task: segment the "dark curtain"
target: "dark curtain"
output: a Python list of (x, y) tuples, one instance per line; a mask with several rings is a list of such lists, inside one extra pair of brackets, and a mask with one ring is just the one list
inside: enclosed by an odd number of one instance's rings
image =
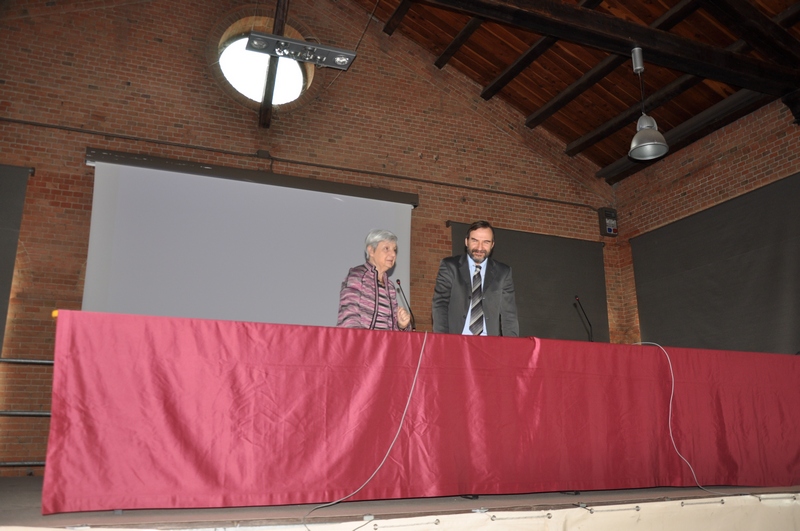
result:
[(800, 350), (800, 179), (800, 173), (631, 240), (642, 335), (643, 340), (666, 345), (716, 349), (753, 351), (794, 354)]
[(4, 165), (0, 165), (0, 325), (0, 349), (2, 347), (15, 262), (26, 189), (29, 175), (33, 172), (30, 168), (26, 168)]

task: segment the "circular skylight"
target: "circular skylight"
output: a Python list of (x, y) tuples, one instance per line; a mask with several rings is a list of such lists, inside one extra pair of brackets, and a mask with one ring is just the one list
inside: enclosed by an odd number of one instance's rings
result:
[[(260, 103), (263, 97), (269, 60), (273, 58), (267, 54), (246, 50), (247, 39), (246, 35), (233, 41), (221, 52), (219, 59), (220, 68), (227, 81), (240, 93), (249, 99)], [(295, 60), (287, 58), (279, 58), (274, 92), (272, 101), (273, 105), (279, 105), (291, 102), (299, 98), (303, 90), (304, 81), (301, 67)]]

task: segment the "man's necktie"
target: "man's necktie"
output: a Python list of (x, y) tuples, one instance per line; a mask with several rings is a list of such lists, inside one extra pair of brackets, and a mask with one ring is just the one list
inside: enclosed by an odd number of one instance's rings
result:
[(469, 329), (473, 335), (481, 335), (483, 331), (483, 320), (482, 297), (481, 276), (480, 272), (481, 266), (476, 264), (475, 269), (475, 273), (472, 279), (471, 312), (471, 316)]

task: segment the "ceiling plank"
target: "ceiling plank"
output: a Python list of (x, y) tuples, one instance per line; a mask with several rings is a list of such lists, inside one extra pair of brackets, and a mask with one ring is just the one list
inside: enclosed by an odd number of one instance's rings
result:
[[(277, 74), (278, 58), (270, 56), (267, 72), (267, 77), (264, 92), (259, 111), (259, 125), (263, 128), (270, 128), (273, 108), (272, 102)], [(289, 0), (277, 0), (272, 33), (280, 37), (284, 34), (286, 19), (288, 14)]]
[(780, 96), (800, 87), (800, 70), (772, 64), (711, 46), (663, 31), (649, 28), (626, 20), (552, 0), (425, 0), (426, 4), (467, 13), (487, 19), (524, 28), (534, 32), (621, 55), (628, 55), (634, 46), (640, 46), (651, 63), (682, 72), (712, 79), (776, 96)]
[(444, 67), (450, 59), (479, 27), (484, 21), (484, 19), (477, 17), (472, 17), (434, 63), (436, 67), (440, 69)]
[[(542, 37), (483, 89), (480, 96), (487, 101), (495, 95), (513, 79), (558, 41), (558, 39), (551, 37)], [(579, 6), (589, 9), (595, 9), (603, 0), (580, 0)]]
[(402, 21), (411, 6), (411, 0), (402, 0), (387, 21), (383, 29), (385, 34), (392, 35)]
[(789, 66), (795, 66), (800, 60), (800, 42), (787, 31), (768, 17), (756, 7), (746, 0), (703, 0), (703, 4), (717, 19), (739, 35), (741, 39), (777, 62)]
[[(635, 105), (610, 120), (567, 145), (565, 153), (570, 156), (574, 156), (591, 146), (623, 128), (638, 118), (643, 105)], [(703, 81), (699, 76), (684, 75), (645, 99), (643, 106), (645, 114), (649, 112)], [(773, 23), (780, 28), (789, 27), (796, 22), (798, 14), (796, 9), (788, 9), (775, 17)], [(727, 50), (742, 54), (752, 49), (750, 43), (740, 40), (727, 47)]]
[[(665, 139), (670, 147), (670, 154), (675, 152), (716, 130), (729, 124), (738, 119), (775, 100), (775, 96), (767, 95), (746, 89), (742, 90), (677, 126), (664, 134)], [(608, 184), (612, 185), (658, 161), (648, 163), (636, 162), (625, 156), (598, 171), (596, 177), (605, 179)]]
[[(629, 59), (629, 56), (611, 55), (598, 64), (554, 98), (529, 115), (526, 120), (526, 126), (532, 128), (536, 127), (568, 104), (581, 94), (597, 83)], [(683, 0), (651, 24), (650, 27), (665, 30), (669, 30), (684, 19), (698, 8), (699, 0)]]

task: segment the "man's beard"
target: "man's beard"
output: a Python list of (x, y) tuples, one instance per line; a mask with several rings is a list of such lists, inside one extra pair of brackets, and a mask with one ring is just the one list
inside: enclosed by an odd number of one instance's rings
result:
[(481, 263), (485, 261), (488, 257), (488, 253), (487, 252), (483, 252), (482, 256), (478, 257), (476, 257), (474, 253), (476, 252), (476, 251), (472, 249), (468, 249), (468, 255), (472, 258), (475, 263)]

